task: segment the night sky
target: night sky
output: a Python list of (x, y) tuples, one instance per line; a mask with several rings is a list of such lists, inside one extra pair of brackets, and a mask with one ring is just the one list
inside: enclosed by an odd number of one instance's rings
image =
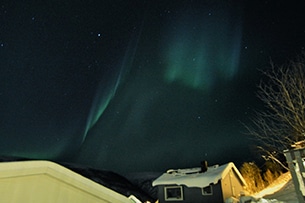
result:
[(163, 0), (142, 1), (130, 0), (43, 1), (3, 0), (0, 4), (0, 155), (71, 162), (123, 173), (141, 171), (164, 171), (170, 168), (178, 168), (199, 166), (200, 161), (205, 160), (212, 164), (232, 161), (238, 164), (253, 160), (256, 156), (252, 149), (253, 141), (244, 134), (245, 130), (242, 123), (248, 123), (254, 110), (263, 107), (255, 95), (256, 88), (261, 76), (258, 70), (268, 68), (270, 60), (280, 65), (295, 57), (305, 51), (305, 1), (287, 1)]

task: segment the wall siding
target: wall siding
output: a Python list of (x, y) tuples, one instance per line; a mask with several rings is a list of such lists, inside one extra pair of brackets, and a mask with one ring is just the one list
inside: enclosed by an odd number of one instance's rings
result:
[(217, 184), (212, 186), (213, 188), (213, 194), (211, 195), (202, 195), (202, 191), (201, 188), (193, 187), (188, 188), (190, 187), (183, 186), (183, 192), (184, 200), (182, 201), (165, 201), (164, 188), (165, 187), (164, 185), (158, 186), (158, 191), (159, 203), (223, 203), (223, 199), (222, 195), (221, 184), (219, 183)]
[(229, 173), (223, 178), (222, 183), (222, 188), (224, 200), (228, 198), (234, 196), (232, 197), (239, 198), (240, 193), (244, 190), (243, 187), (243, 186), (235, 171), (231, 169)]

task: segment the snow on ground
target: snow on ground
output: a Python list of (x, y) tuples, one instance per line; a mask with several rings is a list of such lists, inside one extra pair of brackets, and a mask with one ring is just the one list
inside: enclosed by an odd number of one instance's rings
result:
[(290, 172), (289, 172), (282, 174), (276, 181), (263, 190), (253, 195), (254, 199), (255, 198), (260, 200), (256, 202), (265, 203), (298, 203), (297, 197), (295, 192), (295, 188), (292, 181)]
[(270, 199), (276, 199), (281, 201), (285, 203), (298, 203), (298, 200), (295, 191), (294, 185), (292, 180), (290, 180), (282, 189), (274, 194), (266, 196), (265, 197), (265, 198)]
[(277, 192), (281, 189), (291, 180), (291, 176), (290, 172), (289, 172), (282, 174), (278, 179), (273, 182), (273, 183), (263, 190), (253, 195), (255, 198), (259, 198), (264, 197), (264, 196), (273, 194)]

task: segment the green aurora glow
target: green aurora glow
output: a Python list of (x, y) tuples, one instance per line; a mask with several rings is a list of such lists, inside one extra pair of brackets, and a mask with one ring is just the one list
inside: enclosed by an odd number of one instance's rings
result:
[(164, 77), (167, 82), (172, 82), (176, 81), (193, 88), (197, 89), (208, 90), (219, 80), (229, 80), (237, 73), (239, 64), (240, 47), (242, 34), (240, 21), (235, 22), (234, 24), (231, 22), (232, 18), (228, 12), (221, 12), (213, 14), (208, 13), (198, 18), (191, 17), (186, 17), (168, 27), (173, 27), (173, 30), (169, 32), (169, 39), (166, 48), (164, 49), (163, 56), (167, 66), (164, 72)]
[[(143, 21), (141, 28), (138, 32), (134, 34), (129, 42), (124, 55), (119, 71), (120, 72), (111, 79), (107, 74), (108, 78), (104, 78), (100, 83), (87, 119), (87, 123), (86, 126), (81, 143), (82, 144), (84, 143), (88, 133), (90, 130), (98, 121), (114, 96), (121, 82), (124, 78), (126, 73), (128, 72), (132, 65), (138, 45), (143, 25)], [(109, 84), (105, 86), (105, 82), (106, 80)]]

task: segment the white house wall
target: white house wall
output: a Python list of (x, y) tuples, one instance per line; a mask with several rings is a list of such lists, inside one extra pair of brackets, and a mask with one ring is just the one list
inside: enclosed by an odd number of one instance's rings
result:
[(72, 171), (52, 162), (42, 161), (28, 161), (24, 162), (16, 162), (0, 163), (0, 202), (11, 203), (15, 202), (30, 203), (42, 203), (40, 202), (49, 203), (79, 203), (83, 202), (98, 203), (128, 203), (133, 202), (126, 197), (92, 181)]
[(231, 169), (223, 179), (221, 182), (222, 184), (222, 188), (223, 196), (224, 200), (230, 197), (232, 197), (239, 198), (240, 194), (244, 191), (243, 185), (235, 171)]

